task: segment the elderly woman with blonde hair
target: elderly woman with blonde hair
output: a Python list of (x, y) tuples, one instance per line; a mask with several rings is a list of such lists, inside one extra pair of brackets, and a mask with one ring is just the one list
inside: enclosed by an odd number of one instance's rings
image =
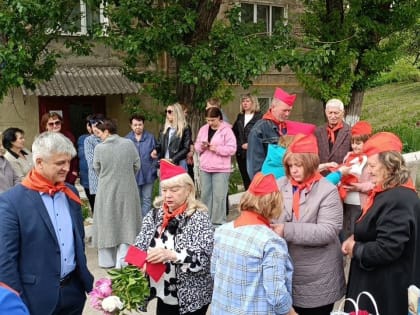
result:
[(292, 305), (292, 275), (293, 269), (285, 240), (277, 235), (270, 227), (270, 220), (278, 218), (282, 212), (283, 204), (282, 197), (276, 184), (275, 177), (271, 174), (265, 176), (261, 173), (256, 173), (248, 189), (243, 195), (239, 206), (242, 214), (234, 221), (227, 223), (218, 228), (215, 233), (215, 241), (212, 258), (211, 271), (214, 278), (214, 287), (211, 311), (213, 315), (224, 314), (256, 314), (256, 310), (260, 314), (295, 314)]
[(170, 315), (184, 314), (205, 315), (211, 300), (213, 282), (210, 273), (210, 261), (213, 245), (213, 228), (205, 206), (199, 201), (195, 199), (195, 190), (193, 181), (184, 168), (163, 159), (160, 164), (160, 181), (162, 195), (155, 200), (154, 207), (144, 218), (141, 230), (135, 242), (135, 246), (142, 250), (147, 252), (147, 262), (152, 263), (163, 263), (167, 266), (161, 278), (157, 280), (150, 277), (151, 298), (158, 297), (156, 315)]
[[(420, 201), (401, 153), (402, 147), (401, 140), (394, 134), (387, 132), (381, 132), (374, 135), (364, 144), (363, 153), (368, 156), (367, 169), (370, 179), (375, 185), (362, 209), (362, 213), (354, 225), (354, 233), (342, 245), (342, 252), (352, 258), (347, 291), (347, 297), (356, 298), (361, 291), (369, 291), (374, 297), (378, 307), (379, 314), (386, 315), (407, 314), (408, 300), (407, 288), (412, 284), (420, 286), (420, 274), (419, 263), (420, 259), (419, 244), (420, 212)], [(374, 314), (373, 306), (363, 299), (358, 306), (362, 309)]]

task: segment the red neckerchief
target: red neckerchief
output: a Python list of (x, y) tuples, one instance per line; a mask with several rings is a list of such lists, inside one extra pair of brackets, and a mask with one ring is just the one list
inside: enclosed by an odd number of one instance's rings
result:
[(181, 214), (185, 211), (187, 207), (187, 203), (186, 202), (172, 212), (169, 212), (169, 208), (165, 202), (163, 205), (163, 213), (164, 211), (163, 222), (161, 228), (161, 233), (163, 233), (163, 232), (171, 220), (180, 214)]
[(299, 212), (300, 194), (302, 190), (306, 188), (309, 192), (313, 184), (318, 181), (323, 177), (319, 172), (316, 172), (313, 176), (309, 178), (302, 183), (300, 183), (296, 182), (293, 178), (290, 179), (291, 185), (297, 188), (293, 194), (293, 206), (292, 208), (294, 213), (297, 220), (299, 220)]
[[(349, 175), (342, 176), (340, 183), (337, 187), (341, 200), (344, 200), (347, 196), (347, 190), (342, 186), (348, 186), (352, 184), (353, 183), (357, 183), (358, 181), (358, 177), (352, 174), (347, 174)], [(358, 159), (359, 164), (364, 161), (363, 160), (363, 156), (364, 157), (363, 153), (358, 153), (350, 152), (345, 158), (345, 162), (333, 168), (329, 168), (330, 172), (336, 171), (343, 165), (347, 166), (351, 166), (355, 163), (349, 163), (355, 159)]]
[(46, 193), (52, 196), (56, 193), (60, 191), (65, 193), (69, 198), (73, 200), (79, 204), (81, 204), (80, 198), (63, 182), (58, 183), (54, 184), (40, 174), (33, 168), (28, 174), (22, 181), (22, 185), (29, 189), (34, 190), (40, 192)]
[(357, 153), (351, 152), (346, 156), (345, 160), (344, 165), (349, 166), (353, 165), (350, 162), (354, 160), (354, 159), (358, 159), (359, 165), (363, 160), (364, 154), (362, 153)]
[(252, 225), (265, 225), (270, 228), (270, 223), (268, 219), (259, 214), (252, 211), (244, 210), (242, 210), (240, 215), (234, 222), (234, 226), (235, 228), (243, 226)]
[[(362, 219), (367, 213), (373, 205), (374, 201), (375, 198), (378, 193), (385, 191), (382, 187), (377, 185), (370, 192), (366, 201), (365, 205), (362, 210), (361, 216), (358, 218), (356, 222), (358, 222), (362, 220)], [(409, 178), (409, 179), (405, 184), (399, 185), (397, 186), (405, 187), (412, 190), (416, 193), (416, 189), (411, 178)]]
[(286, 122), (282, 121), (279, 121), (272, 113), (270, 108), (263, 116), (262, 119), (269, 120), (273, 122), (277, 125), (279, 130), (279, 134), (282, 135), (282, 130), (287, 130), (287, 127)]
[(328, 138), (331, 143), (334, 144), (336, 139), (335, 138), (335, 131), (339, 130), (339, 129), (343, 128), (343, 123), (341, 120), (336, 126), (332, 128), (331, 128), (328, 124), (326, 128), (328, 134)]

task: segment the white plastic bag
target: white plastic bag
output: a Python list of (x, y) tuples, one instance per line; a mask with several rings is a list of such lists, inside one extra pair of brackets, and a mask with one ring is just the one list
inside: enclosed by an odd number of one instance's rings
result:
[(330, 315), (349, 315), (349, 313), (345, 312), (344, 309), (345, 304), (347, 301), (353, 304), (354, 312), (357, 315), (360, 309), (359, 306), (359, 302), (362, 296), (364, 295), (370, 298), (371, 302), (375, 309), (375, 314), (371, 314), (374, 315), (379, 315), (379, 313), (376, 302), (374, 298), (370, 293), (366, 291), (361, 291), (357, 297), (356, 301), (352, 300), (354, 299), (348, 298), (344, 299), (340, 304), (338, 310), (334, 311), (331, 312)]

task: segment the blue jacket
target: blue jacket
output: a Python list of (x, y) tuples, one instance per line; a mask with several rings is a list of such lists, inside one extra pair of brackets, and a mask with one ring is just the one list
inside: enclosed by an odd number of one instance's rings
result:
[(89, 188), (89, 187), (88, 166), (85, 154), (84, 148), (84, 144), (85, 140), (89, 135), (90, 134), (83, 134), (78, 138), (77, 143), (77, 149), (79, 161), (79, 170), (80, 184), (85, 188)]
[[(5, 283), (20, 293), (23, 300), (30, 311), (31, 315), (43, 315), (52, 314), (59, 300), (61, 263), (60, 254), (60, 247), (50, 217), (38, 191), (31, 190), (20, 184), (0, 195), (0, 281)], [(84, 228), (80, 205), (67, 197), (74, 234), (74, 246), (76, 265), (75, 276), (79, 278), (81, 283), (81, 290), (88, 292), (92, 291), (93, 277), (87, 267), (84, 242)], [(77, 195), (76, 188), (69, 186)]]
[(137, 186), (153, 183), (157, 177), (157, 159), (152, 159), (150, 155), (156, 145), (156, 141), (153, 135), (147, 131), (143, 131), (142, 137), (140, 141), (137, 140), (133, 131), (132, 131), (126, 135), (126, 138), (131, 140), (135, 145), (139, 155), (141, 163), (141, 169), (137, 172), (136, 176)]
[(10, 288), (4, 287), (0, 282), (0, 314), (21, 315), (30, 315), (28, 310), (26, 306), (18, 295), (14, 292), (9, 289)]
[(262, 166), (266, 156), (268, 148), (268, 144), (277, 144), (279, 139), (279, 132), (278, 127), (273, 121), (262, 119), (257, 121), (253, 128), (252, 128), (248, 137), (247, 164), (247, 171), (251, 180), (257, 172), (261, 171)]

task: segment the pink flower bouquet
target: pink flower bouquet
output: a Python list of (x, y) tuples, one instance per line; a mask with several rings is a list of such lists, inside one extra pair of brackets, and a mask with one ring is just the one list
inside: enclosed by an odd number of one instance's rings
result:
[(102, 278), (96, 281), (94, 289), (89, 294), (90, 305), (95, 309), (103, 312), (104, 315), (118, 315), (124, 310), (130, 311), (133, 310), (137, 310), (144, 305), (147, 300), (149, 293), (148, 281), (141, 270), (134, 266), (129, 266), (119, 269), (114, 269), (107, 271), (111, 278)]

